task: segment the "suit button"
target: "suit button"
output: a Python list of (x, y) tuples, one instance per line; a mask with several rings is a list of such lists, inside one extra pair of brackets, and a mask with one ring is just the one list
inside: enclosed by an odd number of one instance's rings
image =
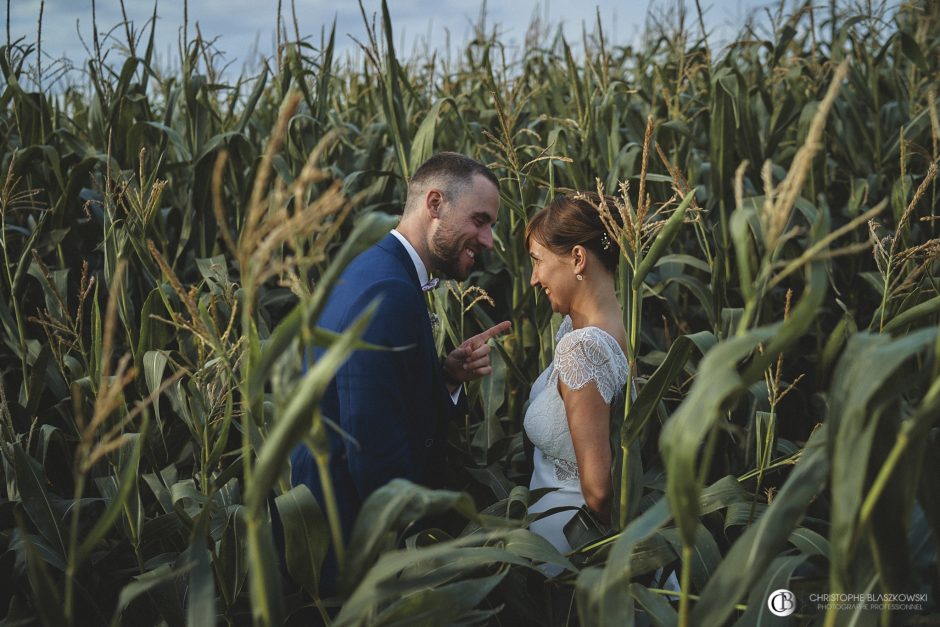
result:
[(427, 438), (429, 439), (426, 439), (424, 444), (426, 448), (429, 448), (433, 446), (434, 442), (435, 441), (431, 438)]

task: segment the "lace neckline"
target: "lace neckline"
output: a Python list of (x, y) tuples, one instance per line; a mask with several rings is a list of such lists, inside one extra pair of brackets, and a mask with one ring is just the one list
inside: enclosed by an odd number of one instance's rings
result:
[(619, 353), (625, 360), (629, 361), (623, 348), (618, 340), (611, 334), (602, 328), (595, 325), (588, 325), (578, 328), (574, 328), (570, 315), (566, 315), (559, 329), (558, 336), (555, 343), (568, 333), (576, 331), (582, 331), (588, 329), (595, 329), (605, 336), (618, 349)]

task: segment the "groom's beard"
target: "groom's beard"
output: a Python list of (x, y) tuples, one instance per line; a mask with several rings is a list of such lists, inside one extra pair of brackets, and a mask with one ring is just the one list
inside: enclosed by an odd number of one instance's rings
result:
[[(431, 238), (429, 249), (431, 264), (433, 270), (450, 278), (462, 281), (468, 277), (475, 264), (475, 258), (470, 258), (467, 252), (468, 244), (461, 241), (460, 236), (445, 223), (440, 225)], [(479, 255), (479, 251), (474, 254)]]

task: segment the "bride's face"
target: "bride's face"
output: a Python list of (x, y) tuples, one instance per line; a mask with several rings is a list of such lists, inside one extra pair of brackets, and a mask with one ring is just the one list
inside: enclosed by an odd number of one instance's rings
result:
[(533, 268), (530, 280), (530, 285), (539, 286), (543, 289), (550, 302), (552, 310), (563, 315), (570, 313), (571, 297), (576, 285), (576, 274), (573, 255), (558, 255), (532, 239), (530, 243), (529, 250)]

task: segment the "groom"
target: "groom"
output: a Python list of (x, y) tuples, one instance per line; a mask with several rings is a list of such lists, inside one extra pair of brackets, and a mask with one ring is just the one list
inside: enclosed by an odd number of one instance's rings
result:
[[(397, 229), (352, 261), (336, 285), (317, 325), (341, 333), (374, 299), (381, 299), (363, 338), (365, 342), (388, 347), (409, 347), (400, 351), (357, 350), (339, 370), (321, 402), (322, 414), (338, 425), (344, 434), (331, 431), (329, 470), (336, 496), (345, 541), (349, 540), (352, 525), (363, 501), (375, 490), (397, 476), (430, 487), (439, 487), (444, 469), (445, 442), (449, 421), (457, 415), (461, 384), (491, 373), (487, 340), (509, 329), (510, 323), (505, 321), (464, 342), (441, 361), (436, 353), (429, 315), (423, 293), (437, 282), (428, 273), (441, 274), (460, 280), (467, 279), (481, 250), (493, 248), (492, 230), (499, 210), (498, 178), (485, 166), (463, 155), (445, 152), (434, 155), (418, 168), (409, 182), (403, 216)], [(324, 507), (321, 482), (313, 455), (303, 443), (291, 453), (292, 485), (305, 484)]]

